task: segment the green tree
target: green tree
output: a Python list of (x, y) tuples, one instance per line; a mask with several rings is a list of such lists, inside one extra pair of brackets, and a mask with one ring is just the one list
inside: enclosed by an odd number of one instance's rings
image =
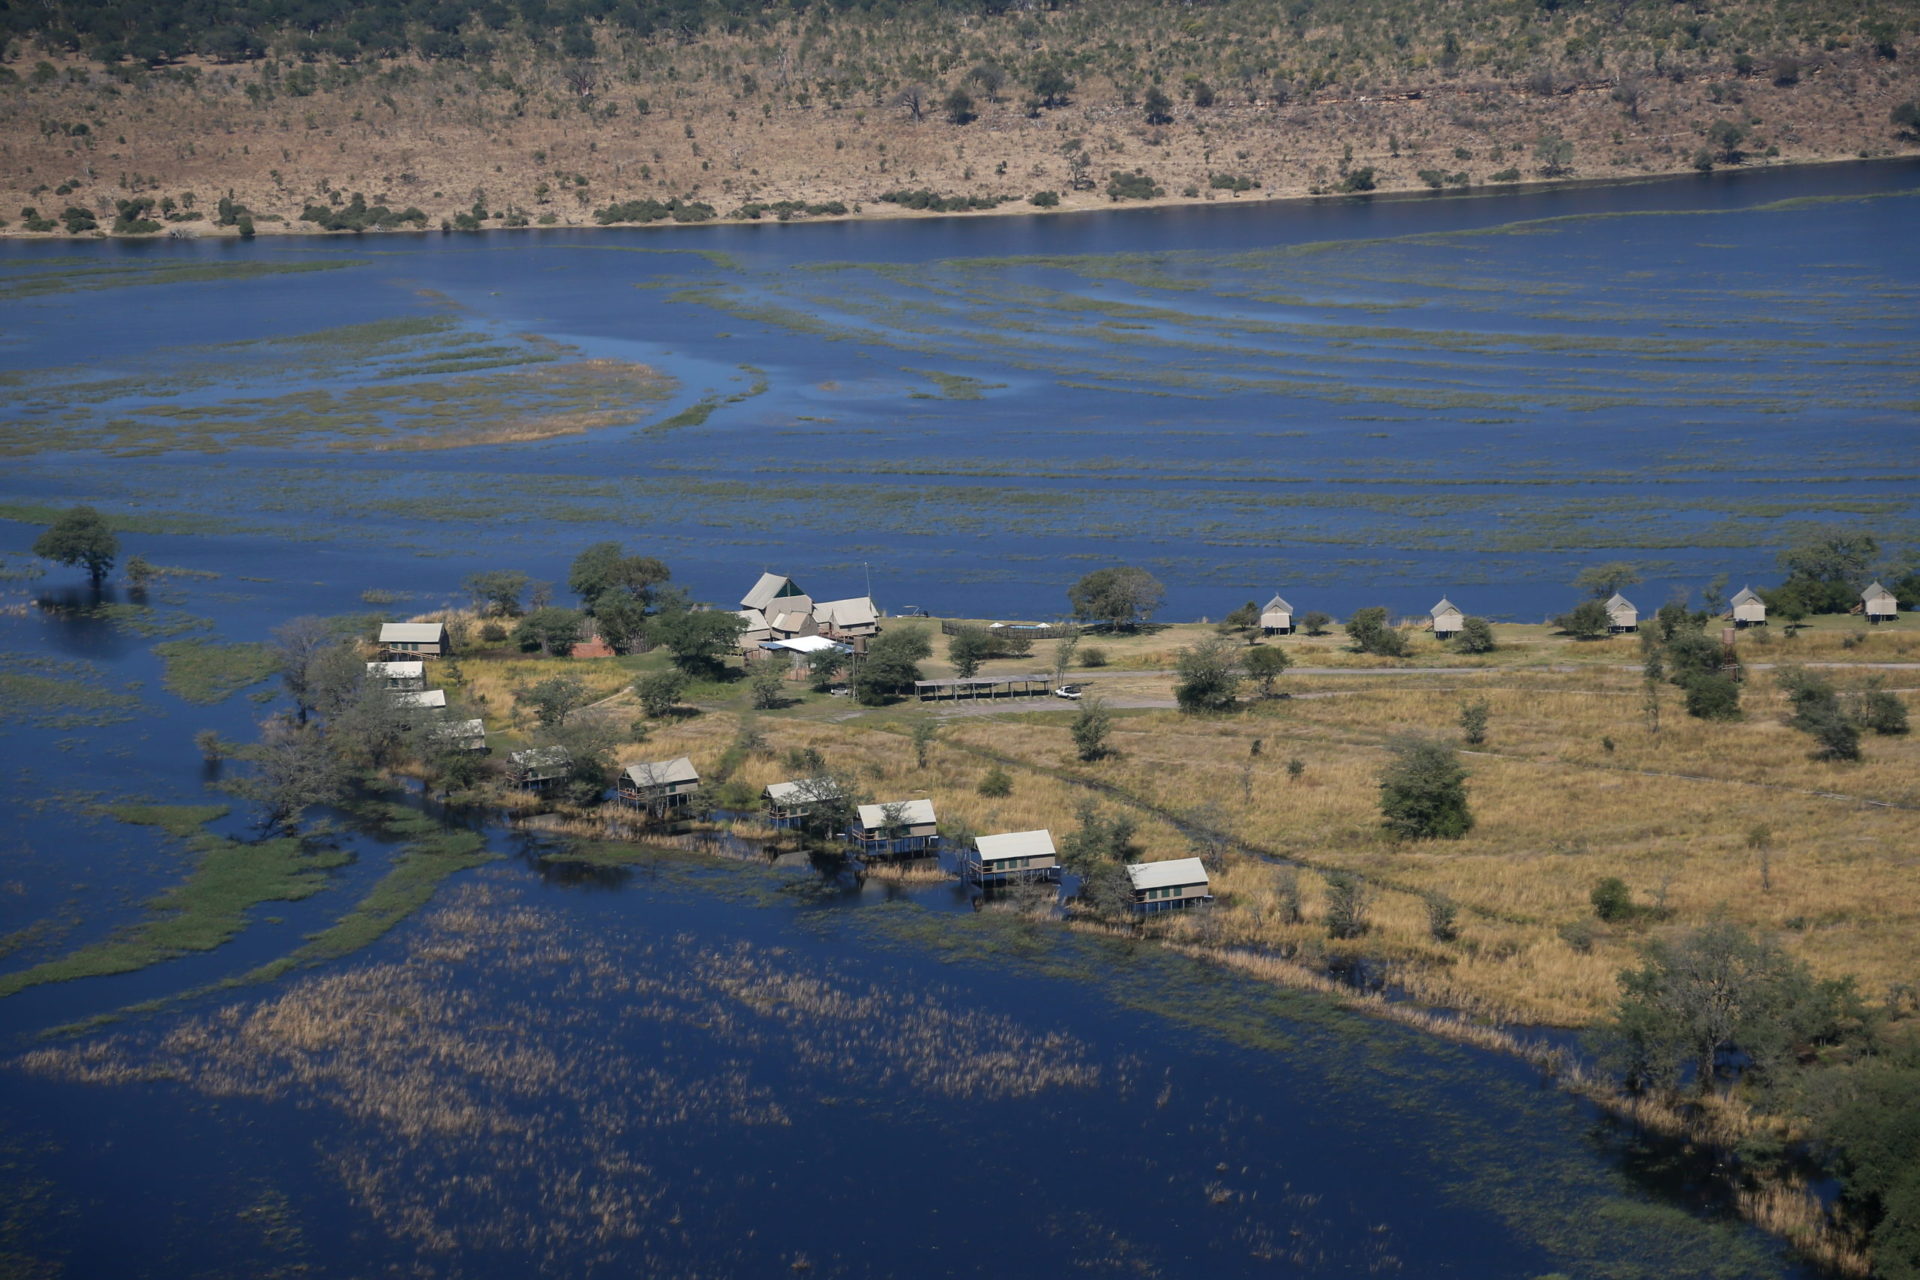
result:
[(1869, 566), (1879, 550), (1877, 541), (1869, 535), (1840, 528), (1825, 528), (1780, 553), (1777, 561), (1788, 577), (1782, 587), (1797, 587), (1814, 613), (1846, 613), (1852, 608), (1869, 577)]
[(604, 540), (587, 547), (572, 561), (567, 586), (579, 597), (586, 612), (596, 614), (601, 598), (616, 592), (645, 607), (652, 604), (656, 590), (670, 579), (671, 571), (664, 562), (650, 556), (626, 556), (620, 543)]
[(1319, 611), (1310, 611), (1301, 618), (1301, 625), (1308, 636), (1324, 636), (1334, 621), (1330, 615)]
[(261, 741), (238, 754), (253, 767), (250, 772), (227, 783), (229, 788), (254, 806), (256, 827), (268, 835), (294, 828), (308, 808), (336, 803), (344, 795), (348, 777), (339, 757), (318, 728), (288, 720), (271, 721)]
[(1490, 714), (1490, 706), (1485, 698), (1462, 704), (1460, 718), (1464, 740), (1470, 745), (1481, 745), (1486, 741), (1487, 731)]
[(750, 700), (754, 708), (764, 710), (778, 708), (786, 704), (786, 681), (782, 671), (782, 664), (775, 660), (758, 662), (752, 666), (749, 677)]
[(1382, 775), (1380, 785), (1383, 824), (1391, 834), (1403, 839), (1460, 838), (1473, 826), (1465, 784), (1467, 774), (1451, 744), (1430, 738), (1404, 737), (1388, 745), (1392, 757)]
[(1724, 163), (1740, 164), (1746, 156), (1741, 148), (1749, 134), (1748, 128), (1743, 122), (1725, 119), (1720, 119), (1710, 125), (1706, 136)]
[(814, 690), (824, 692), (831, 688), (835, 680), (845, 669), (850, 659), (846, 652), (836, 647), (818, 650), (808, 655), (807, 659), (810, 681)]
[(484, 616), (517, 617), (522, 613), (521, 598), (530, 582), (529, 574), (507, 570), (481, 571), (463, 579), (462, 588), (468, 592), (476, 609)]
[(745, 622), (733, 612), (687, 608), (677, 603), (653, 617), (648, 626), (648, 636), (653, 643), (667, 650), (674, 665), (691, 676), (718, 677), (725, 670), (725, 658), (738, 650), (740, 636), (745, 629)]
[(601, 639), (618, 654), (627, 654), (642, 643), (646, 635), (648, 616), (645, 604), (622, 591), (603, 592), (594, 602), (594, 625)]
[(1589, 896), (1596, 916), (1605, 922), (1616, 923), (1631, 918), (1635, 912), (1629, 886), (1620, 877), (1606, 877), (1596, 882)]
[(893, 697), (910, 690), (921, 675), (918, 663), (931, 657), (932, 645), (927, 629), (922, 626), (894, 626), (869, 642), (867, 655), (856, 665), (852, 686), (856, 699), (863, 705), (883, 705)]
[(1587, 567), (1575, 576), (1572, 586), (1598, 600), (1603, 601), (1628, 586), (1640, 583), (1643, 578), (1636, 567), (1628, 562), (1616, 561)]
[(1889, 1051), (1829, 1077), (1819, 1108), (1818, 1128), (1842, 1181), (1844, 1200), (1860, 1220), (1870, 1225), (1874, 1274), (1889, 1280), (1920, 1280), (1920, 1045), (1910, 1036), (1889, 1046)]
[(78, 506), (61, 513), (33, 544), (32, 554), (56, 563), (84, 568), (95, 586), (99, 586), (112, 567), (118, 552), (118, 540), (100, 513), (90, 506)]
[(1144, 116), (1147, 123), (1151, 125), (1164, 125), (1172, 122), (1172, 102), (1164, 92), (1156, 85), (1149, 88), (1143, 99)]
[(1676, 680), (1683, 692), (1683, 701), (1688, 714), (1697, 719), (1729, 721), (1741, 718), (1739, 683), (1726, 673), (1714, 671), (1705, 673), (1695, 673)]
[(1849, 717), (1862, 728), (1884, 736), (1899, 736), (1909, 733), (1908, 713), (1899, 696), (1881, 686), (1880, 677), (1870, 677), (1866, 686), (1854, 693)]
[(1535, 154), (1542, 173), (1547, 176), (1560, 176), (1571, 170), (1574, 154), (1574, 145), (1557, 133), (1545, 133), (1536, 141)]
[(1013, 778), (1002, 766), (994, 765), (982, 778), (977, 787), (978, 795), (989, 798), (1003, 798), (1012, 794), (1013, 788)]
[(631, 687), (647, 716), (658, 719), (673, 714), (689, 686), (689, 678), (685, 672), (676, 668), (669, 668), (645, 675)]
[(313, 615), (294, 617), (274, 627), (270, 633), (270, 653), (285, 690), (294, 704), (299, 722), (304, 723), (316, 706), (316, 679), (318, 665), (323, 654), (340, 643), (340, 638), (326, 621)]
[(966, 125), (975, 119), (975, 104), (970, 94), (959, 88), (955, 88), (946, 97), (944, 107), (948, 121), (955, 125)]
[(1388, 625), (1386, 608), (1377, 606), (1357, 610), (1349, 619), (1344, 628), (1356, 652), (1395, 657), (1405, 657), (1410, 647), (1404, 633)]
[(1173, 690), (1181, 711), (1191, 713), (1213, 713), (1234, 710), (1242, 677), (1239, 659), (1239, 646), (1224, 636), (1212, 636), (1180, 649), (1175, 660), (1179, 677)]
[(1892, 108), (1889, 114), (1890, 121), (1895, 125), (1909, 138), (1920, 139), (1920, 99), (1913, 99), (1901, 103)]
[(1071, 735), (1075, 744), (1078, 757), (1082, 762), (1096, 762), (1112, 754), (1108, 741), (1112, 725), (1112, 713), (1098, 696), (1083, 698), (1071, 727)]
[(1255, 602), (1249, 601), (1228, 614), (1216, 625), (1216, 629), (1223, 635), (1239, 634), (1245, 637), (1250, 645), (1254, 642), (1255, 634), (1260, 628), (1261, 610)]
[(962, 627), (949, 637), (948, 656), (956, 675), (961, 678), (971, 678), (977, 674), (983, 662), (993, 651), (993, 641), (984, 627)]
[(1079, 902), (1100, 918), (1116, 921), (1131, 920), (1134, 914), (1134, 899), (1131, 879), (1124, 865), (1116, 863), (1104, 863), (1083, 877)]
[(1469, 615), (1463, 618), (1460, 630), (1451, 643), (1453, 650), (1465, 654), (1482, 654), (1494, 651), (1497, 645), (1491, 625), (1484, 617)]
[(1256, 646), (1246, 651), (1242, 657), (1241, 663), (1246, 675), (1257, 683), (1263, 698), (1274, 698), (1276, 681), (1291, 665), (1291, 660), (1285, 650), (1272, 646)]
[(1164, 585), (1148, 572), (1137, 567), (1117, 566), (1088, 573), (1068, 590), (1069, 601), (1076, 616), (1104, 622), (1116, 629), (1129, 629), (1150, 618), (1164, 598)]
[(1057, 65), (1047, 65), (1040, 70), (1034, 82), (1034, 90), (1040, 106), (1050, 108), (1068, 105), (1070, 95), (1076, 86)]
[(534, 610), (521, 619), (512, 633), (513, 642), (526, 652), (537, 651), (549, 656), (567, 656), (581, 639), (583, 628), (582, 615), (576, 611), (553, 606), (545, 606)]
[(1801, 1051), (1844, 1041), (1860, 1031), (1867, 1015), (1849, 979), (1817, 983), (1805, 965), (1731, 921), (1718, 919), (1676, 937), (1657, 937), (1647, 944), (1640, 967), (1620, 974), (1622, 995), (1604, 1032), (1608, 1059), (1636, 1087), (1674, 1088), (1690, 1068), (1695, 1088), (1704, 1095), (1713, 1088), (1722, 1062), (1737, 1050), (1747, 1056), (1745, 1074), (1762, 1078)]
[(1593, 639), (1608, 635), (1611, 620), (1607, 609), (1600, 600), (1589, 599), (1582, 602), (1569, 612), (1556, 618), (1555, 623), (1562, 632), (1576, 639)]
[(1078, 826), (1059, 843), (1060, 860), (1069, 869), (1084, 877), (1094, 874), (1104, 865), (1125, 862), (1139, 853), (1135, 843), (1137, 826), (1124, 812), (1104, 813), (1092, 800), (1082, 801), (1076, 813)]
[(1329, 871), (1324, 876), (1326, 926), (1330, 936), (1336, 939), (1350, 939), (1360, 937), (1368, 931), (1372, 895), (1369, 884), (1356, 874), (1346, 871)]
[(922, 770), (928, 768), (931, 750), (938, 737), (940, 727), (939, 722), (930, 715), (922, 715), (914, 720), (910, 732), (910, 740), (914, 749), (916, 767)]
[(516, 703), (532, 711), (538, 724), (543, 728), (551, 728), (564, 724), (573, 712), (588, 704), (593, 699), (584, 682), (578, 676), (564, 674), (553, 676), (526, 687), (515, 690)]

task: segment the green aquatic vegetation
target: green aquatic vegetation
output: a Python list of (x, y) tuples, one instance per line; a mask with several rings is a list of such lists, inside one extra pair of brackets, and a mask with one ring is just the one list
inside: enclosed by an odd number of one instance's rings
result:
[[(103, 510), (102, 514), (110, 529), (118, 533), (147, 534), (216, 535), (268, 533), (264, 526), (250, 524), (227, 517), (194, 513), (170, 514), (147, 511), (133, 512), (116, 512)], [(50, 524), (65, 509), (48, 504), (30, 503), (0, 503), (0, 520), (31, 524)], [(0, 455), (6, 452), (5, 446), (0, 446)]]
[(18, 263), (13, 270), (0, 273), (0, 300), (10, 301), (53, 294), (146, 285), (235, 282), (271, 276), (341, 269), (366, 265), (362, 259), (338, 259), (297, 262), (180, 263), (154, 262), (77, 268), (70, 266), (57, 271), (38, 269), (41, 264)]
[(210, 619), (175, 610), (162, 610), (143, 605), (121, 602), (104, 602), (81, 611), (89, 618), (107, 622), (145, 638), (178, 637), (191, 632), (211, 629), (213, 623)]
[(230, 805), (178, 805), (117, 803), (104, 806), (102, 812), (124, 823), (159, 827), (178, 839), (186, 839), (195, 835), (206, 825), (227, 816)]
[(473, 869), (496, 859), (479, 833), (463, 830), (440, 830), (413, 840), (395, 854), (390, 868), (349, 911), (291, 952), (230, 981), (227, 985), (275, 979), (290, 971), (346, 956), (371, 945), (427, 904), (445, 881), (461, 871)]
[(252, 642), (226, 643), (197, 638), (170, 641), (154, 646), (154, 652), (163, 659), (165, 689), (186, 701), (204, 705), (216, 704), (274, 674), (275, 660), (267, 645)]
[[(212, 951), (244, 930), (251, 910), (265, 901), (299, 901), (325, 889), (330, 871), (351, 861), (350, 855), (337, 850), (314, 850), (292, 837), (251, 844), (203, 832), (188, 839), (196, 860), (188, 879), (146, 903), (146, 918), (106, 939), (16, 973), (0, 975), (0, 999), (38, 985), (135, 972), (191, 953)], [(127, 813), (143, 813), (171, 832), (185, 819), (132, 806)]]
[(18, 721), (41, 729), (64, 730), (111, 725), (130, 721), (141, 705), (137, 696), (108, 688), (97, 669), (86, 663), (37, 655), (0, 653), (0, 725)]

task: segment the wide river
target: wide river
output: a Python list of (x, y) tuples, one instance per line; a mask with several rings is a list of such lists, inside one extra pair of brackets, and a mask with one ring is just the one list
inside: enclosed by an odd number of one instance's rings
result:
[[(251, 738), (266, 694), (189, 703), (167, 684), (162, 649), (181, 640), (255, 642), (286, 616), (433, 608), (474, 570), (507, 567), (559, 582), (579, 547), (608, 536), (665, 558), (699, 598), (730, 603), (763, 567), (896, 609), (1047, 618), (1090, 566), (1140, 562), (1166, 580), (1168, 615), (1194, 618), (1283, 590), (1299, 609), (1421, 611), (1443, 592), (1474, 612), (1529, 620), (1564, 608), (1580, 565), (1629, 558), (1646, 571), (1643, 608), (1713, 579), (1768, 581), (1776, 551), (1807, 526), (1849, 524), (1894, 547), (1919, 543), (1920, 164), (1898, 162), (1500, 195), (959, 219), (547, 233), (0, 245), (0, 980), (115, 935), (189, 870), (187, 847), (102, 805), (206, 801), (196, 730)], [(810, 871), (668, 852), (616, 869), (546, 858), (537, 840), (486, 830), (496, 861), (446, 879), (429, 905), (366, 949), (283, 974), (255, 972), (343, 914), (392, 868), (406, 833), (341, 821), (351, 861), (310, 897), (253, 909), (231, 943), (133, 973), (34, 986), (0, 1000), (0, 1256), (27, 1276), (1023, 1275), (1799, 1276), (1768, 1239), (1730, 1220), (1699, 1169), (1615, 1129), (1516, 1065), (1165, 955), (971, 910), (952, 888), (826, 882)], [(174, 569), (138, 601), (117, 585), (95, 600), (68, 569), (37, 577), (27, 550), (50, 510), (85, 500), (114, 516), (127, 551)]]

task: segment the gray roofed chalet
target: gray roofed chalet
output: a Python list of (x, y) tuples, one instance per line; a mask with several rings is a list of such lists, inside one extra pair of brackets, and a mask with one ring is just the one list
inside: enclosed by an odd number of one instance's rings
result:
[(378, 641), (383, 651), (392, 658), (423, 657), (444, 657), (449, 650), (448, 635), (444, 622), (389, 622), (382, 625)]
[(1767, 608), (1763, 599), (1749, 586), (1744, 587), (1732, 597), (1730, 603), (1730, 615), (1736, 627), (1744, 627), (1752, 625), (1767, 625)]
[(1604, 604), (1609, 620), (1609, 631), (1616, 633), (1637, 631), (1638, 616), (1636, 607), (1621, 594), (1616, 592)]
[(1448, 599), (1444, 597), (1430, 610), (1431, 628), (1437, 639), (1460, 633), (1463, 626), (1464, 616), (1461, 610)]
[(1897, 619), (1899, 608), (1896, 597), (1877, 580), (1861, 592), (1862, 608), (1869, 622), (1876, 624), (1883, 621), (1893, 621)]
[(1260, 625), (1266, 635), (1281, 635), (1290, 634), (1294, 631), (1293, 608), (1280, 594), (1275, 594), (1261, 610)]

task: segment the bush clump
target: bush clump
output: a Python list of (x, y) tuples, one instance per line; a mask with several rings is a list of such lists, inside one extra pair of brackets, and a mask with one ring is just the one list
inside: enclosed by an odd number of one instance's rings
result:
[(929, 189), (904, 189), (883, 193), (875, 198), (880, 202), (894, 204), (914, 210), (937, 212), (965, 212), (990, 210), (1018, 198), (1008, 195), (976, 196), (944, 196)]
[(1166, 192), (1139, 168), (1130, 172), (1111, 170), (1106, 190), (1109, 200), (1118, 201), (1124, 199), (1146, 200), (1164, 196)]
[(649, 198), (614, 203), (594, 213), (597, 224), (606, 225), (621, 223), (649, 223), (666, 220), (682, 223), (697, 223), (714, 219), (718, 215), (711, 204), (674, 197), (664, 202)]
[(421, 209), (411, 206), (398, 212), (383, 204), (369, 207), (361, 193), (355, 192), (346, 206), (335, 208), (325, 205), (306, 205), (299, 220), (313, 223), (323, 230), (359, 232), (397, 228), (410, 225), (417, 229), (425, 229), (428, 219)]

